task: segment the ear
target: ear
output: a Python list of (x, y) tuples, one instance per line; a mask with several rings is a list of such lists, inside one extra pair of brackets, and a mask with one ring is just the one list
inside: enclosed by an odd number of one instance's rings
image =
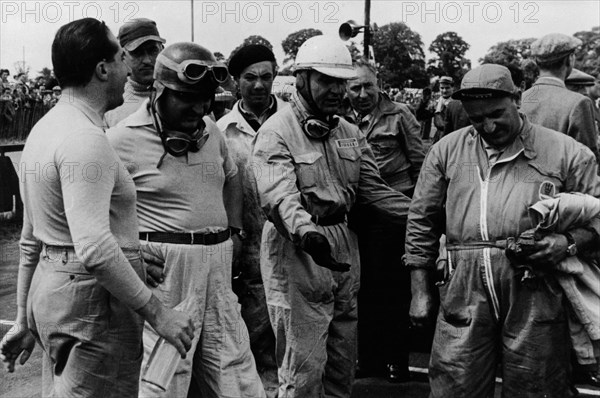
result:
[(108, 67), (107, 62), (103, 60), (104, 61), (101, 61), (96, 65), (95, 72), (96, 77), (101, 81), (107, 81), (108, 79)]

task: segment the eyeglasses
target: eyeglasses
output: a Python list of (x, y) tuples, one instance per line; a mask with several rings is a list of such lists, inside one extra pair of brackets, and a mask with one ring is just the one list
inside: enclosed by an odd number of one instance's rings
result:
[(217, 64), (209, 64), (203, 61), (197, 60), (186, 60), (180, 63), (174, 61), (161, 54), (159, 54), (156, 61), (161, 63), (168, 68), (177, 72), (178, 78), (183, 82), (189, 84), (193, 84), (204, 78), (206, 74), (210, 71), (214, 79), (217, 83), (221, 84), (227, 81), (229, 74), (226, 66)]

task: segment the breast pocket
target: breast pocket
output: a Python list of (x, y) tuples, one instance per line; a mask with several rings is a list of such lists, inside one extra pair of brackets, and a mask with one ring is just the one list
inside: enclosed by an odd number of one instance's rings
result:
[(292, 154), (294, 160), (296, 176), (299, 189), (304, 192), (307, 189), (313, 188), (317, 186), (322, 170), (321, 159), (323, 155), (319, 152), (308, 152), (310, 153)]
[(358, 183), (360, 175), (360, 168), (362, 152), (361, 152), (360, 148), (337, 148), (337, 152), (340, 159), (340, 167), (342, 174), (349, 183)]

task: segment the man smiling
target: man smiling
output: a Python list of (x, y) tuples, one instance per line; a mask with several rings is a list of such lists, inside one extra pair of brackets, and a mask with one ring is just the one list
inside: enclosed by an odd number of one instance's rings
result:
[(438, 239), (442, 233), (446, 233), (450, 276), (440, 291), (440, 306), (430, 364), (431, 397), (485, 397), (493, 395), (496, 366), (501, 362), (503, 378), (503, 396), (571, 397), (568, 376), (570, 347), (563, 293), (554, 276), (554, 266), (578, 250), (585, 251), (599, 244), (600, 223), (596, 220), (583, 227), (569, 230), (566, 234), (550, 234), (533, 242), (531, 252), (519, 258), (519, 265), (527, 265), (543, 273), (536, 288), (522, 283), (523, 271), (513, 265), (505, 254), (506, 241), (533, 227), (527, 208), (550, 192), (580, 192), (600, 197), (600, 181), (596, 175), (596, 159), (589, 149), (564, 134), (530, 123), (517, 109), (518, 93), (508, 69), (499, 65), (487, 64), (467, 72), (453, 98), (461, 100), (472, 124), (443, 138), (430, 149), (418, 180), (408, 218), (405, 264), (411, 269), (412, 287), (411, 317), (416, 325), (425, 324), (433, 309), (427, 274), (434, 267), (438, 252)]

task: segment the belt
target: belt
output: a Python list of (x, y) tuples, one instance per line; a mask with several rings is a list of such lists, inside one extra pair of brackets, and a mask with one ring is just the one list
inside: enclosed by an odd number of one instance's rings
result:
[[(81, 261), (77, 255), (74, 246), (65, 246), (51, 245), (44, 243), (43, 244), (41, 253), (45, 260), (51, 263), (62, 262), (62, 264), (73, 263), (81, 264)], [(126, 247), (120, 247), (126, 258), (130, 261), (136, 260), (141, 258), (140, 250), (139, 246), (134, 248)], [(82, 272), (89, 273), (82, 265), (81, 268)]]
[(175, 244), (196, 245), (215, 245), (223, 242), (227, 240), (231, 237), (231, 231), (227, 229), (220, 232), (212, 233), (186, 233), (164, 232), (141, 232), (139, 235), (141, 241), (146, 241)]
[(491, 248), (506, 249), (508, 243), (510, 238), (508, 239), (495, 240), (485, 241), (475, 241), (461, 242), (454, 244), (447, 244), (445, 248), (449, 251), (464, 250), (470, 250), (486, 248)]
[(335, 214), (328, 216), (321, 217), (319, 216), (313, 215), (311, 216), (311, 220), (316, 224), (320, 226), (330, 226), (340, 224), (345, 222), (346, 220), (346, 213), (342, 213), (340, 214)]

